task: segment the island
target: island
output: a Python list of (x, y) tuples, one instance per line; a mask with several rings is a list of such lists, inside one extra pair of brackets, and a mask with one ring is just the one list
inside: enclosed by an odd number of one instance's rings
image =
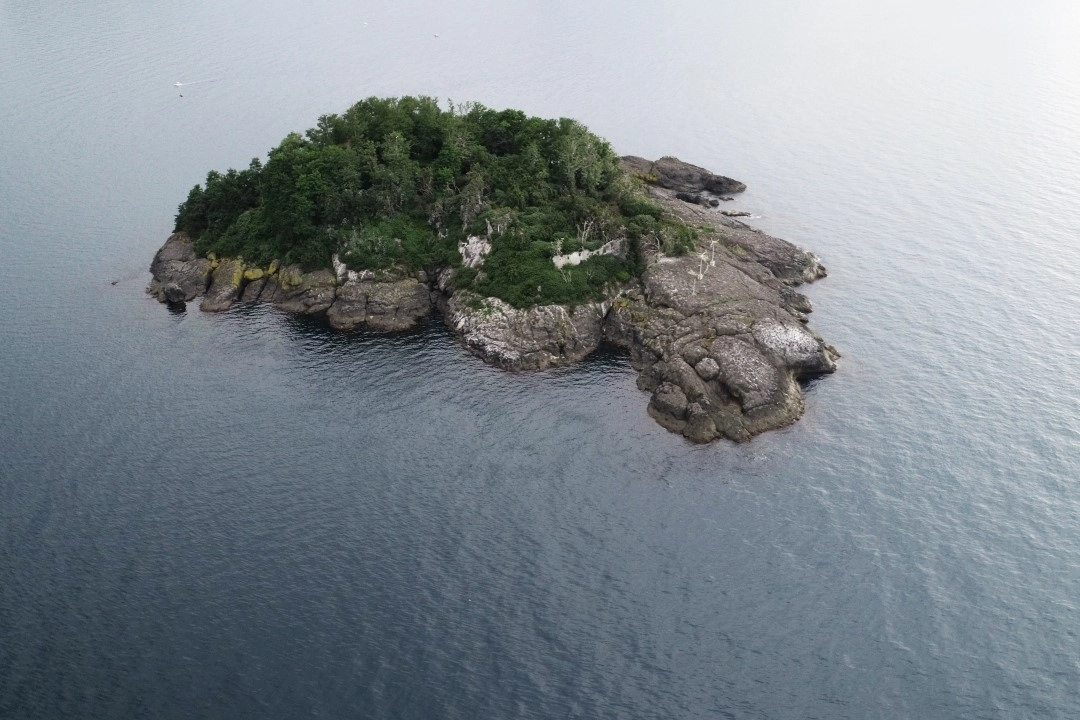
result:
[(574, 120), (533, 118), (517, 110), (494, 110), (475, 103), (444, 107), (430, 97), (364, 99), (342, 114), (324, 115), (306, 134), (291, 133), (262, 161), (254, 158), (246, 170), (211, 171), (178, 208), (174, 231), (153, 258), (148, 292), (162, 302), (180, 306), (201, 297), (200, 310), (221, 313), (237, 303), (270, 303), (287, 312), (322, 316), (333, 329), (394, 332), (412, 329), (436, 310), (471, 352), (506, 371), (533, 371), (580, 361), (606, 342), (627, 351), (641, 390), (651, 394), (646, 410), (662, 426), (700, 444), (724, 437), (737, 441), (792, 423), (805, 411), (800, 381), (835, 371), (839, 353), (806, 327), (812, 303), (793, 288), (827, 275), (814, 254), (752, 228), (717, 209), (745, 185), (675, 158), (618, 157), (607, 143)]

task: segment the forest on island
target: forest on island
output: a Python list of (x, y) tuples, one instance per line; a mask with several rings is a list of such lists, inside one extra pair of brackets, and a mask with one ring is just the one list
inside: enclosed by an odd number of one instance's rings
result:
[[(275, 260), (309, 269), (328, 268), (335, 253), (352, 269), (428, 270), (457, 266), (456, 286), (521, 305), (580, 302), (600, 297), (611, 283), (625, 283), (644, 270), (644, 248), (680, 255), (694, 245), (694, 229), (665, 218), (660, 208), (646, 198), (638, 179), (623, 172), (610, 145), (574, 120), (532, 118), (517, 110), (494, 110), (472, 103), (443, 109), (432, 97), (404, 97), (363, 99), (342, 114), (323, 115), (305, 134), (291, 133), (261, 161), (255, 158), (245, 170), (210, 171), (204, 185), (196, 185), (177, 211), (176, 229), (190, 234), (200, 255), (240, 257), (250, 264), (266, 265)], [(557, 254), (596, 249), (616, 238), (626, 239), (625, 257), (594, 255), (577, 266), (557, 268), (551, 260)], [(481, 269), (462, 268), (458, 245), (470, 236), (485, 237), (493, 246)]]

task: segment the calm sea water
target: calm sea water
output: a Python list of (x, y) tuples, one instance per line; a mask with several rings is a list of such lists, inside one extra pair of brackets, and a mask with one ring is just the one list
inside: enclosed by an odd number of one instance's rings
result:
[[(1074, 718), (1080, 716), (1080, 295), (1080, 10), (1074, 2), (951, 1), (668, 2), (264, 2), (0, 2), (0, 624), (0, 718)], [(808, 290), (817, 307), (812, 326), (845, 353), (839, 372), (808, 387), (808, 415), (797, 425), (741, 445), (691, 446), (651, 422), (624, 356), (608, 353), (572, 369), (533, 375), (503, 374), (469, 357), (437, 321), (411, 336), (342, 335), (259, 306), (214, 316), (170, 312), (144, 295), (149, 260), (169, 232), (176, 205), (209, 169), (244, 165), (292, 132), (369, 95), (421, 94), (580, 119), (626, 154), (674, 154), (749, 183), (738, 203), (762, 228), (814, 249), (833, 274)]]

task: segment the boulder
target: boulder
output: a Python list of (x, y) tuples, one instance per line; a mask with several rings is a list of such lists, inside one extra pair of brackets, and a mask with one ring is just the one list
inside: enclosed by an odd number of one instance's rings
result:
[(688, 402), (686, 395), (678, 385), (668, 382), (664, 382), (655, 390), (650, 401), (650, 407), (654, 414), (664, 415), (670, 422), (678, 421), (684, 421), (686, 417)]
[(704, 380), (711, 380), (719, 374), (719, 365), (712, 357), (703, 357), (694, 367), (696, 373)]
[(707, 411), (698, 403), (691, 403), (688, 407), (686, 412), (687, 420), (684, 435), (693, 442), (700, 443), (710, 442), (718, 437), (719, 433), (713, 419)]
[(834, 350), (800, 324), (779, 322), (773, 319), (767, 318), (754, 323), (752, 337), (759, 348), (772, 355), (775, 362), (789, 369), (799, 378), (835, 372), (836, 367)]
[(187, 293), (182, 286), (175, 282), (169, 282), (162, 287), (162, 293), (164, 301), (171, 304), (184, 304), (187, 299)]
[(689, 365), (694, 366), (696, 370), (698, 365), (707, 355), (707, 349), (703, 346), (701, 342), (689, 342), (684, 345), (680, 351), (681, 358)]

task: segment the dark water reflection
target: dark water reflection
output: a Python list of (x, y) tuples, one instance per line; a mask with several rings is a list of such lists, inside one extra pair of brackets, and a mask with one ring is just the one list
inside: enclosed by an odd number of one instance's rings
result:
[[(0, 267), (0, 657), (0, 717), (745, 718), (1070, 718), (1078, 715), (1076, 629), (1080, 326), (1075, 316), (1080, 154), (1076, 10), (1062, 1), (1029, 7), (821, 2), (629, 7), (612, 3), (517, 7), (480, 2), (360, 5), (324, 0), (301, 12), (289, 3), (144, 6), (121, 0), (93, 6), (0, 5)], [(653, 424), (624, 355), (607, 349), (580, 366), (535, 374), (506, 374), (477, 362), (436, 319), (410, 335), (344, 334), (258, 305), (218, 315), (169, 311), (143, 294), (149, 257), (167, 234), (176, 204), (207, 169), (243, 165), (285, 135), (367, 94), (425, 93), (580, 118), (627, 153), (679, 155), (750, 183), (738, 204), (761, 215), (760, 226), (814, 248), (833, 274), (809, 290), (817, 308), (812, 327), (845, 352), (839, 374), (806, 384), (808, 414), (797, 424), (743, 445), (691, 446)], [(171, 83), (207, 77), (181, 100)]]

